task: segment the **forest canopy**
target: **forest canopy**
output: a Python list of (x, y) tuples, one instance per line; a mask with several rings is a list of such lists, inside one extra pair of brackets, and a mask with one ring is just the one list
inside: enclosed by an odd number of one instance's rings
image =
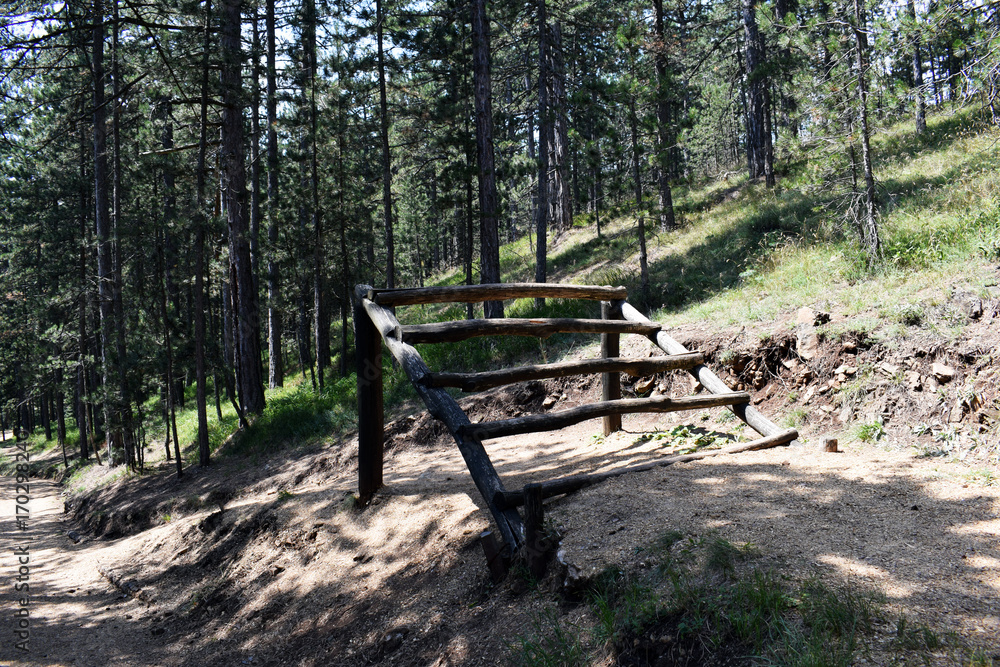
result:
[[(833, 193), (869, 267), (881, 262), (880, 199), (871, 140), (883, 121), (911, 117), (915, 133), (926, 132), (926, 114), (941, 106), (974, 103), (995, 119), (1000, 68), (1000, 5), (982, 0), (676, 0), (337, 2), (316, 1), (71, 0), (67, 2), (4, 2), (0, 39), (0, 412), (4, 426), (55, 428), (62, 443), (70, 420), (77, 425), (81, 459), (97, 454), (141, 466), (142, 428), (151, 408), (170, 416), (192, 383), (196, 388), (200, 463), (208, 465), (210, 386), (219, 417), (225, 400), (245, 424), (265, 408), (265, 386), (279, 387), (289, 372), (302, 373), (317, 390), (352, 368), (351, 296), (354, 285), (419, 286), (444, 272), (470, 283), (504, 280), (498, 246), (529, 236), (535, 271), (519, 280), (547, 280), (547, 249), (576, 224), (601, 228), (611, 214), (633, 211), (642, 255), (641, 304), (663, 303), (662, 287), (650, 283), (645, 265), (646, 223), (665, 233), (684, 223), (673, 203), (672, 188), (709, 177), (737, 176), (777, 189), (803, 151), (823, 155), (822, 187)], [(502, 304), (486, 304), (485, 317), (503, 316)], [(174, 425), (174, 456), (182, 469)]]

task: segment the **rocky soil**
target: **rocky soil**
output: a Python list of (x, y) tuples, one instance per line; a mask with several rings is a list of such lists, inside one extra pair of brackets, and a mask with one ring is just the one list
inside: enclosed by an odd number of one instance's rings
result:
[[(401, 417), (387, 427), (386, 487), (367, 508), (354, 505), (356, 443), (349, 434), (314, 449), (286, 450), (265, 461), (231, 458), (179, 480), (166, 472), (108, 482), (86, 495), (65, 498), (65, 514), (57, 488), (40, 481), (33, 487), (39, 555), (30, 654), (16, 653), (6, 636), (0, 644), (0, 663), (22, 665), (509, 665), (512, 647), (552, 610), (564, 627), (578, 627), (601, 665), (615, 661), (585, 630), (595, 622), (587, 606), (573, 603), (563, 594), (611, 564), (642, 569), (644, 549), (667, 529), (758, 545), (759, 565), (794, 577), (858, 582), (885, 590), (893, 610), (960, 639), (927, 657), (936, 664), (966, 664), (974, 647), (1000, 660), (1000, 492), (998, 305), (988, 300), (964, 309), (961, 332), (948, 338), (922, 327), (885, 337), (835, 313), (808, 307), (759, 328), (711, 332), (685, 326), (671, 333), (691, 349), (701, 349), (731, 387), (750, 390), (759, 409), (802, 433), (800, 446), (712, 458), (627, 476), (546, 503), (546, 514), (562, 536), (562, 565), (554, 564), (539, 589), (527, 590), (522, 579), (491, 583), (478, 538), (490, 520), (445, 429), (423, 414)], [(622, 432), (603, 438), (597, 420), (556, 432), (491, 441), (486, 447), (508, 487), (570, 473), (609, 470), (692, 448), (717, 446), (748, 434), (722, 409), (685, 415), (626, 416)], [(476, 395), (462, 402), (474, 421), (568, 407), (599, 400), (599, 383), (591, 379), (526, 384)], [(700, 390), (685, 373), (627, 381), (625, 393), (686, 395)], [(623, 343), (623, 355), (656, 355), (646, 340)], [(819, 452), (821, 436), (838, 437), (841, 453)], [(12, 493), (3, 493), (0, 516), (11, 516)], [(14, 567), (5, 548), (4, 573)], [(883, 642), (887, 647), (893, 627), (885, 626)]]

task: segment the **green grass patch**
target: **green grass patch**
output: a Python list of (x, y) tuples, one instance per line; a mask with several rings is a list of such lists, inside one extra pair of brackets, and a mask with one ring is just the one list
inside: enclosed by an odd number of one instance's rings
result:
[[(752, 563), (760, 555), (753, 545), (736, 545), (715, 534), (697, 538), (668, 530), (643, 551), (648, 567), (633, 571), (611, 567), (593, 579), (586, 599), (594, 620), (587, 628), (569, 628), (552, 609), (537, 617), (532, 630), (520, 636), (512, 648), (515, 665), (564, 665), (608, 661), (612, 664), (667, 664), (786, 665), (792, 667), (846, 667), (855, 663), (874, 642), (877, 628), (886, 621), (886, 597), (879, 591), (843, 583), (829, 584), (816, 578), (798, 582)], [(899, 618), (895, 650), (926, 657), (943, 643), (928, 626), (911, 627), (905, 618)]]
[(274, 393), (269, 397), (264, 410), (250, 425), (247, 429), (239, 434), (225, 451), (228, 455), (256, 456), (288, 446), (312, 443), (332, 433), (344, 432), (354, 427), (356, 419), (356, 377), (352, 375), (334, 382), (328, 381), (323, 391), (314, 391), (307, 385), (301, 384)]

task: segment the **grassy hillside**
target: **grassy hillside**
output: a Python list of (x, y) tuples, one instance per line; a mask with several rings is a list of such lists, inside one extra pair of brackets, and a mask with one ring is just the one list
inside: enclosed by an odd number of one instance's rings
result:
[[(947, 338), (954, 336), (962, 320), (943, 306), (955, 290), (985, 297), (997, 280), (996, 265), (1000, 258), (1000, 149), (997, 130), (973, 108), (932, 116), (925, 136), (916, 136), (909, 121), (882, 130), (875, 138), (875, 163), (882, 205), (881, 228), (885, 259), (873, 270), (868, 270), (844, 211), (845, 187), (833, 181), (832, 157), (813, 146), (801, 146), (781, 160), (785, 167), (774, 190), (738, 177), (675, 187), (675, 203), (681, 227), (664, 231), (647, 222), (652, 302), (641, 304), (636, 213), (627, 205), (607, 212), (600, 238), (590, 214), (579, 215), (574, 228), (550, 241), (550, 281), (628, 285), (631, 300), (667, 326), (703, 322), (719, 327), (769, 321), (806, 304), (843, 313), (856, 326), (890, 339), (925, 329)], [(223, 398), (221, 421), (209, 410), (212, 447), (240, 455), (257, 455), (274, 447), (337, 439), (354, 428), (354, 380), (331, 378), (322, 394), (300, 375), (289, 377), (286, 387), (269, 392), (266, 412), (248, 431), (230, 439), (238, 424), (232, 409)], [(523, 358), (553, 360), (573, 346), (594, 342), (584, 336), (560, 335), (541, 341), (524, 338), (476, 340), (455, 345), (423, 346), (428, 365), (456, 370), (503, 366)], [(505, 281), (532, 281), (535, 267), (532, 235), (501, 247), (502, 276)], [(507, 305), (508, 316), (597, 316), (596, 305), (551, 300), (539, 311), (529, 299)], [(413, 390), (386, 356), (386, 405), (390, 412), (404, 412), (415, 407)], [(466, 308), (457, 305), (401, 308), (399, 316), (403, 322), (463, 318)], [(192, 399), (178, 412), (178, 431), (189, 463), (197, 458), (192, 448), (196, 427)], [(429, 284), (462, 283), (463, 274), (457, 270), (435, 277)], [(164, 439), (162, 418), (147, 432), (151, 441)], [(37, 451), (55, 446), (36, 434)], [(155, 399), (147, 407), (147, 414), (159, 414)], [(163, 444), (154, 446), (154, 458), (162, 458)]]

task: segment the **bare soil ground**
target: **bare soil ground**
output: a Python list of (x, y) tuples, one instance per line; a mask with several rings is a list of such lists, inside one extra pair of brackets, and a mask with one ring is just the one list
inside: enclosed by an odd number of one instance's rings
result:
[[(553, 567), (538, 589), (528, 590), (517, 578), (491, 585), (477, 537), (489, 526), (488, 515), (448, 434), (425, 416), (403, 417), (390, 425), (385, 488), (367, 508), (354, 507), (356, 443), (348, 438), (314, 450), (290, 450), (261, 461), (231, 458), (179, 480), (165, 473), (112, 482), (64, 507), (55, 484), (37, 479), (32, 486), (32, 587), (30, 652), (16, 652), (7, 632), (14, 608), (10, 586), (4, 591), (0, 665), (508, 665), (510, 644), (532, 629), (542, 610), (554, 609), (563, 623), (586, 629), (595, 622), (587, 606), (558, 602), (565, 579), (585, 579), (610, 565), (644, 568), (644, 548), (669, 529), (757, 545), (756, 567), (775, 569), (797, 580), (814, 576), (880, 587), (894, 612), (958, 639), (927, 657), (935, 664), (967, 664), (972, 647), (1000, 661), (1000, 515), (995, 418), (997, 404), (996, 320), (987, 319), (947, 347), (917, 340), (892, 348), (847, 336), (822, 338), (811, 360), (798, 355), (814, 324), (782, 323), (770, 332), (725, 332), (708, 339), (691, 330), (676, 337), (707, 352), (731, 383), (750, 387), (760, 408), (780, 421), (789, 414), (802, 423), (803, 446), (711, 458), (627, 476), (546, 503), (547, 516), (560, 533), (566, 567)], [(574, 472), (606, 470), (659, 457), (679, 446), (666, 435), (681, 417), (626, 416), (623, 432), (602, 439), (597, 420), (552, 433), (502, 439), (486, 445), (507, 487)], [(599, 400), (596, 381), (575, 381), (511, 387), (465, 399), (474, 421), (540, 410), (546, 398), (556, 398), (554, 409)], [(16, 569), (10, 548), (13, 480), (4, 479), (0, 498), (5, 544), (0, 562), (6, 581)], [(739, 430), (717, 410), (685, 417), (702, 432), (734, 437)], [(883, 423), (881, 441), (867, 444), (851, 441), (847, 431), (877, 418)], [(686, 395), (692, 388), (688, 377), (657, 377), (654, 391)], [(822, 434), (838, 435), (844, 452), (820, 453), (815, 445)], [(930, 389), (933, 363), (949, 364), (956, 375)], [(869, 379), (855, 392), (835, 391), (867, 373)], [(595, 649), (595, 664), (614, 664), (612, 656)], [(887, 646), (895, 625), (885, 626), (880, 641)], [(642, 340), (627, 352), (648, 355)], [(923, 378), (917, 390), (903, 370)], [(70, 529), (84, 537), (77, 545), (66, 535)], [(889, 653), (866, 657), (876, 665)]]

